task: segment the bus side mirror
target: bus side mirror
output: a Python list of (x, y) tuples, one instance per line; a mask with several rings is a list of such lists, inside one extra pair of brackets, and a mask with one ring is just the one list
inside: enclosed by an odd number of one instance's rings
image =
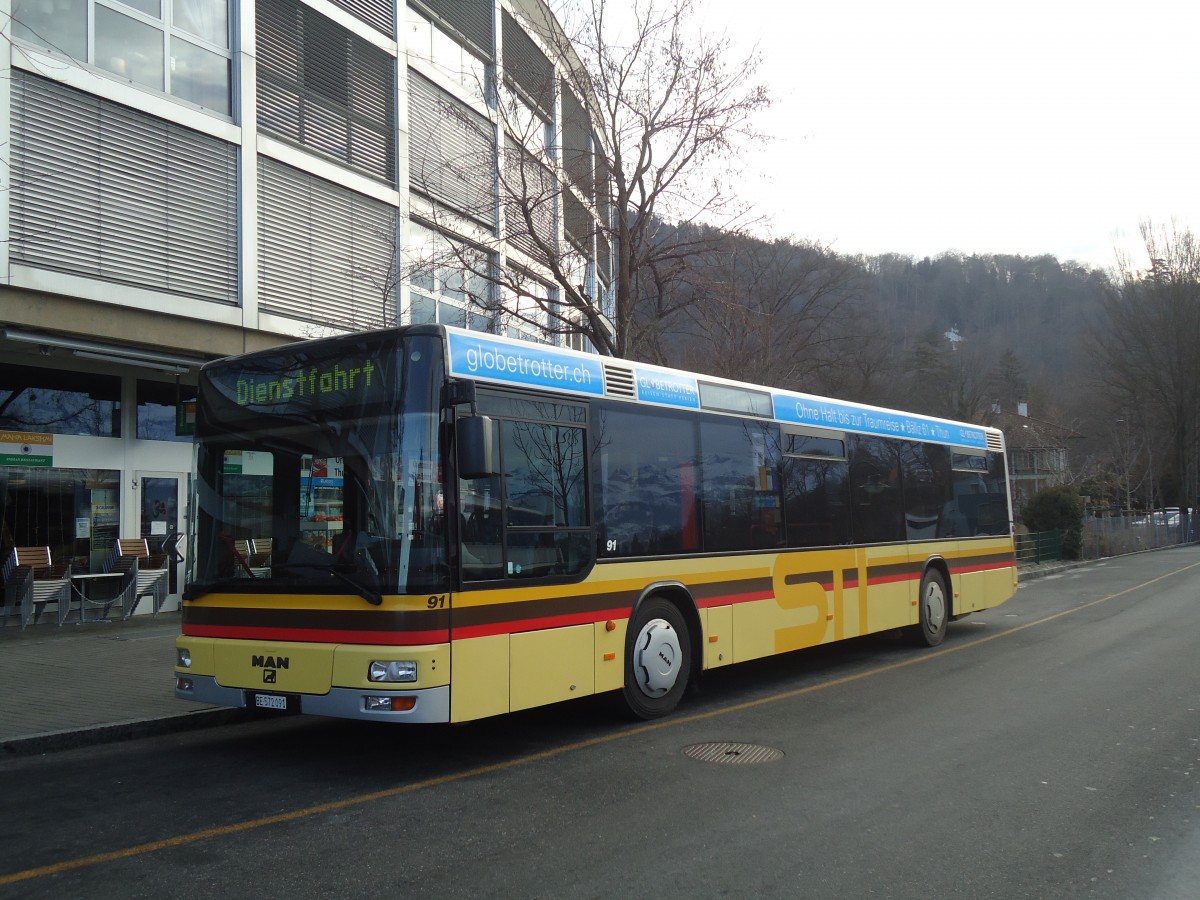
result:
[(490, 477), (500, 474), (496, 459), (495, 422), (488, 416), (474, 415), (457, 419), (455, 424), (458, 470), (458, 476), (462, 479), (473, 479)]

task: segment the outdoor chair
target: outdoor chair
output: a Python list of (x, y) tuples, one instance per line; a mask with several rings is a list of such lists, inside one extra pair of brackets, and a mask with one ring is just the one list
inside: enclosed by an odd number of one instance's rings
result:
[(46, 547), (15, 547), (3, 565), (4, 589), (4, 607), (0, 622), (5, 622), (14, 613), (18, 615), (20, 629), (31, 623), (36, 623), (49, 608), (54, 611), (57, 625), (62, 626), (70, 607), (71, 588), (69, 563), (54, 565), (50, 548)]
[(271, 577), (271, 557), (273, 550), (273, 538), (256, 538), (249, 542), (248, 565), (254, 577)]
[(0, 627), (4, 627), (10, 618), (17, 617), (20, 629), (24, 628), (33, 615), (33, 572), (31, 568), (18, 566), (15, 551), (10, 551), (0, 567), (0, 604)]
[(105, 572), (129, 572), (128, 581), (122, 583), (122, 618), (127, 619), (132, 616), (143, 597), (151, 597), (153, 614), (157, 615), (166, 599), (169, 575), (164, 556), (151, 554), (146, 538), (118, 539), (114, 545), (105, 566)]

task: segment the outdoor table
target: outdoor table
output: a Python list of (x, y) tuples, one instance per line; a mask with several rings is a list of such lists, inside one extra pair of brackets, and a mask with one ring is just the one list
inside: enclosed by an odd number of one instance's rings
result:
[[(118, 572), (98, 573), (77, 574), (70, 577), (73, 592), (77, 595), (80, 601), (80, 607), (78, 624), (106, 623), (110, 621), (107, 617), (108, 609), (118, 600), (116, 595), (100, 600), (94, 599), (93, 594), (95, 587), (107, 580), (115, 579), (119, 580), (124, 577), (124, 573)], [(86, 617), (89, 607), (94, 609), (103, 608), (104, 614), (99, 617)]]

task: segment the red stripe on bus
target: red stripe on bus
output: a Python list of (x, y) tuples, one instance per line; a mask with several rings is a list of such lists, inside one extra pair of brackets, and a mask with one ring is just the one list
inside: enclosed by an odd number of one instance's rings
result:
[(992, 571), (1013, 568), (1013, 564), (1010, 560), (992, 563), (984, 563), (952, 568), (952, 574), (958, 574), (985, 571)]
[(775, 599), (774, 591), (756, 591), (750, 592), (715, 596), (697, 600), (697, 607), (706, 609), (710, 608), (764, 600)]
[(868, 578), (867, 583), (868, 587), (876, 585), (890, 584), (920, 580), (921, 572), (906, 572), (875, 578)]
[(461, 639), (520, 633), (565, 626), (594, 624), (613, 619), (622, 619), (628, 617), (628, 610), (620, 609), (593, 611), (571, 614), (566, 614), (457, 627), (452, 629), (455, 640)]

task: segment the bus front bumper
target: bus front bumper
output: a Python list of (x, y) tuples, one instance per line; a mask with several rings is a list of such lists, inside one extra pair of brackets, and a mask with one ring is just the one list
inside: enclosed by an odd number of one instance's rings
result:
[[(427, 724), (449, 722), (450, 704), (450, 687), (442, 686), (419, 690), (393, 691), (359, 688), (332, 688), (326, 695), (268, 694), (220, 685), (213, 676), (176, 673), (175, 698), (222, 707), (274, 709), (305, 714), (373, 721), (389, 721)], [(396, 706), (412, 708), (387, 708), (389, 701), (397, 701)]]

